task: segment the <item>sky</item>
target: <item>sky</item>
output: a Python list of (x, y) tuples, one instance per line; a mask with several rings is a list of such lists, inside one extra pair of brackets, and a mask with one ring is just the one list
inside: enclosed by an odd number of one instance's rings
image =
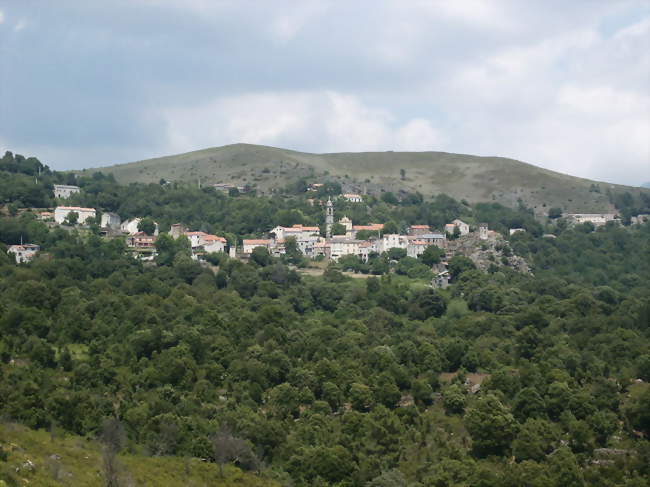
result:
[(403, 151), (437, 151), (508, 157), (576, 176), (636, 186), (650, 180), (650, 0), (427, 0), (285, 0), (262, 1), (228, 0), (0, 0), (0, 149), (35, 156), (55, 169), (95, 167), (241, 142), (269, 145), (309, 152)]

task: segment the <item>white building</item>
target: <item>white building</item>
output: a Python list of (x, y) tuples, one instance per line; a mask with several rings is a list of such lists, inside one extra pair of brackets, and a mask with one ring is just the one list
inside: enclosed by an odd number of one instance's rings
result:
[(617, 217), (613, 214), (568, 214), (567, 217), (579, 224), (589, 222), (596, 226), (604, 225), (610, 221), (614, 221)]
[[(127, 233), (130, 235), (134, 235), (139, 233), (138, 227), (142, 219), (137, 217), (123, 222), (120, 227), (122, 231)], [(159, 235), (159, 230), (158, 223), (154, 222), (155, 226), (154, 235)]]
[(469, 232), (469, 225), (466, 223), (458, 219), (452, 220), (452, 224), (459, 229), (461, 235), (467, 235)]
[(201, 241), (203, 237), (209, 235), (204, 232), (198, 231), (186, 231), (184, 234), (189, 240), (192, 248), (198, 247), (201, 245)]
[(305, 240), (310, 240), (314, 237), (319, 237), (320, 233), (320, 228), (317, 226), (305, 226), (298, 224), (289, 227), (277, 226), (270, 231), (276, 240), (284, 240), (289, 237), (294, 237), (296, 241)]
[(482, 240), (488, 240), (488, 224), (486, 223), (480, 223), (479, 226), (479, 239)]
[(244, 239), (243, 242), (243, 250), (242, 248), (244, 254), (251, 254), (253, 250), (257, 247), (263, 247), (269, 250), (273, 241), (269, 239)]
[(109, 212), (104, 212), (101, 217), (101, 222), (100, 226), (103, 228), (119, 229), (121, 224), (121, 219), (119, 215), (115, 213)]
[(61, 206), (55, 208), (54, 217), (55, 222), (62, 224), (70, 213), (77, 213), (78, 217), (78, 223), (81, 224), (85, 223), (87, 219), (91, 218), (95, 218), (96, 212), (94, 208), (72, 207)]
[(69, 198), (72, 194), (79, 193), (81, 189), (77, 186), (71, 185), (54, 185), (54, 194), (55, 198), (60, 198), (65, 199)]
[(349, 239), (340, 235), (339, 237), (334, 237), (329, 241), (330, 251), (330, 259), (335, 261), (339, 258), (346, 255), (355, 255), (361, 258), (362, 254), (360, 247), (361, 244), (365, 244), (366, 242), (361, 240)]
[(363, 200), (362, 195), (349, 193), (347, 194), (342, 194), (343, 198), (350, 202), (355, 203), (361, 203)]
[(19, 245), (12, 245), (8, 247), (7, 254), (13, 254), (17, 263), (24, 263), (29, 262), (33, 259), (36, 254), (40, 249), (39, 245), (31, 244), (23, 244)]
[(446, 235), (439, 233), (429, 233), (427, 234), (422, 234), (417, 236), (417, 239), (423, 241), (428, 245), (435, 245), (441, 248), (446, 248)]
[(417, 239), (414, 239), (409, 241), (407, 248), (407, 256), (414, 258), (416, 258), (422, 254), (430, 245), (425, 241)]
[(216, 252), (225, 252), (227, 242), (225, 238), (214, 235), (208, 234), (203, 236), (200, 240), (200, 245), (203, 247), (204, 251), (209, 253)]
[(509, 230), (509, 235), (511, 236), (516, 233), (520, 232), (524, 233), (527, 231), (523, 228), (512, 228), (510, 229)]
[(378, 239), (376, 244), (378, 253), (386, 252), (392, 248), (397, 248), (406, 249), (408, 246), (408, 237), (403, 235), (395, 234), (387, 234), (389, 235), (384, 235), (379, 239)]

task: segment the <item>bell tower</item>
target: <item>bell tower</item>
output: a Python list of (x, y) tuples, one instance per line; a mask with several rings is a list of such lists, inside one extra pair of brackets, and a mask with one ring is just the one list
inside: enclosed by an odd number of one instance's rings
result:
[(332, 228), (334, 221), (333, 203), (329, 197), (326, 206), (326, 216), (325, 220), (326, 228), (326, 238), (332, 238)]

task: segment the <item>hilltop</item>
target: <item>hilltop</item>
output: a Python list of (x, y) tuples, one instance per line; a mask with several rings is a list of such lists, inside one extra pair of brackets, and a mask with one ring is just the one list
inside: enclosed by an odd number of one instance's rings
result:
[(157, 183), (162, 179), (179, 182), (226, 183), (255, 186), (260, 192), (266, 193), (302, 178), (308, 178), (310, 182), (332, 180), (340, 182), (346, 191), (375, 193), (383, 191), (417, 191), (426, 196), (442, 193), (471, 202), (494, 201), (513, 207), (520, 200), (540, 213), (545, 213), (549, 207), (559, 207), (568, 212), (602, 212), (614, 210), (606, 192), (647, 191), (642, 189), (579, 178), (544, 169), (512, 159), (437, 152), (377, 152), (314, 154), (264, 146), (245, 144), (235, 144), (96, 169), (102, 172), (113, 174), (120, 183), (138, 182)]

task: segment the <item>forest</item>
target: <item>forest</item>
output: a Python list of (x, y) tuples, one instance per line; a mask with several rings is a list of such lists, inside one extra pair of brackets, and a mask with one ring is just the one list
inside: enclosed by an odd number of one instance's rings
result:
[[(1, 166), (0, 199), (8, 210), (0, 219), (0, 419), (37, 430), (59, 428), (71, 435), (100, 439), (119, 453), (200, 458), (224, 467), (233, 465), (279, 485), (352, 487), (481, 486), (598, 486), (645, 487), (650, 481), (650, 225), (567, 226), (560, 218), (540, 222), (524, 207), (513, 209), (490, 203), (471, 205), (441, 195), (426, 201), (417, 194), (397, 199), (382, 196), (358, 205), (337, 202), (337, 211), (361, 223), (377, 221), (402, 227), (415, 222), (438, 227), (456, 217), (487, 222), (500, 232), (517, 225), (529, 231), (508, 237), (511, 250), (529, 261), (533, 274), (519, 273), (497, 261), (484, 273), (465, 260), (455, 261), (450, 288), (437, 290), (399, 270), (403, 255), (386, 256), (388, 269), (360, 278), (343, 274), (337, 265), (329, 265), (322, 276), (306, 275), (288, 258), (263, 257), (244, 262), (219, 254), (211, 267), (193, 262), (183, 242), (164, 248), (156, 263), (143, 263), (125, 254), (124, 240), (102, 238), (95, 227), (73, 230), (48, 226), (23, 207), (46, 207), (53, 203), (49, 184), (69, 181), (72, 176), (22, 161)], [(73, 179), (84, 190), (70, 201), (129, 216), (149, 216), (165, 227), (176, 222), (236, 239), (261, 234), (276, 224), (322, 224), (322, 210), (290, 187), (273, 196), (225, 195), (212, 190), (170, 185), (120, 185), (110, 178), (97, 174)], [(5, 249), (22, 238), (42, 246), (42, 255), (31, 263), (16, 265)], [(0, 482), (19, 486), (17, 476), (1, 466), (12, 459), (0, 433)], [(642, 208), (649, 202), (632, 195), (624, 208)]]

